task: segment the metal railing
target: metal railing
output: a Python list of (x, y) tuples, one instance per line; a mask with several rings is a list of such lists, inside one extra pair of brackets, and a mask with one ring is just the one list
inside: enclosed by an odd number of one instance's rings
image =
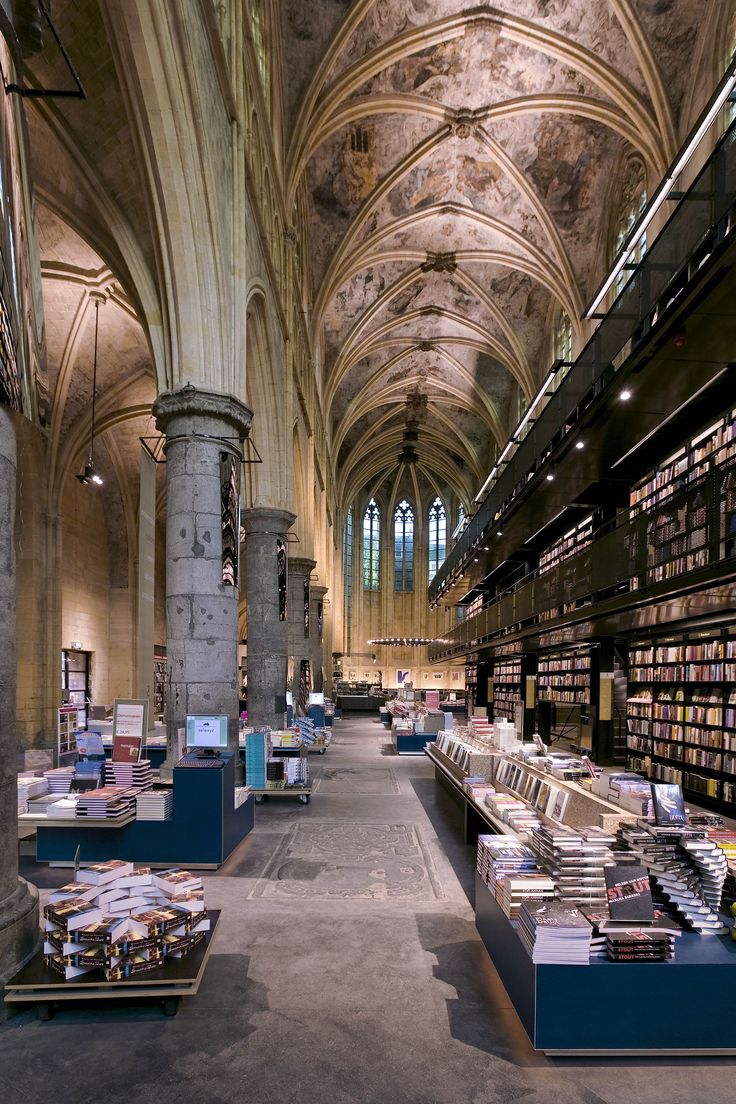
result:
[(433, 603), (452, 582), (498, 523), (506, 509), (534, 477), (553, 450), (575, 426), (584, 411), (614, 378), (615, 374), (656, 325), (663, 322), (695, 276), (725, 243), (736, 223), (736, 119), (717, 145), (709, 160), (687, 192), (678, 196), (678, 205), (650, 249), (635, 270), (596, 331), (500, 473), (433, 580), (427, 594)]

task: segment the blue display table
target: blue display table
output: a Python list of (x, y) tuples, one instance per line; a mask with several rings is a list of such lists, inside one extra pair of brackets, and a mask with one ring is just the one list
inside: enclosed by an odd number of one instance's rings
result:
[(736, 944), (730, 939), (686, 933), (676, 939), (675, 959), (667, 963), (628, 963), (597, 962), (587, 966), (534, 965), (511, 922), (502, 911), (480, 876), (476, 874), (476, 927), (534, 1048), (550, 1054), (736, 1054), (736, 1018), (733, 1013), (733, 995), (736, 982)]
[(423, 754), (427, 745), (434, 742), (436, 738), (436, 733), (414, 732), (410, 734), (406, 733), (398, 733), (393, 736), (393, 741), (397, 754)]
[(224, 768), (173, 768), (173, 807), (171, 819), (166, 821), (133, 821), (120, 827), (90, 825), (88, 820), (82, 827), (73, 819), (62, 826), (58, 822), (53, 826), (37, 825), (37, 860), (42, 862), (73, 861), (79, 845), (81, 862), (92, 862), (115, 858), (156, 865), (218, 867), (253, 827), (255, 802), (252, 793), (238, 809), (234, 808), (234, 756), (223, 754)]

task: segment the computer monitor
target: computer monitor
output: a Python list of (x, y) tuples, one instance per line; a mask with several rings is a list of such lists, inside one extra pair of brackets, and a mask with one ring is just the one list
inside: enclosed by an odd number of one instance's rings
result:
[(309, 692), (308, 705), (324, 705), (325, 698), (323, 692)]
[(227, 715), (203, 716), (188, 716), (186, 718), (186, 747), (216, 750), (227, 748), (228, 738), (228, 719)]

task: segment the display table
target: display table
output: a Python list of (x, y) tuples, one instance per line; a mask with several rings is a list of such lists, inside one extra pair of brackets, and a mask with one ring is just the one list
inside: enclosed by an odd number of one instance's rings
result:
[(497, 819), (486, 806), (477, 802), (468, 794), (463, 785), (462, 779), (464, 775), (461, 768), (434, 746), (425, 747), (425, 753), (435, 767), (435, 779), (460, 807), (463, 813), (465, 842), (474, 846), (480, 833), (495, 833), (514, 834), (507, 825)]
[(436, 738), (436, 733), (432, 732), (417, 731), (414, 724), (412, 733), (404, 731), (392, 730), (392, 739), (396, 753), (400, 755), (411, 754), (422, 754), (425, 750), (428, 744), (433, 743)]
[(95, 972), (66, 981), (45, 965), (43, 953), (36, 954), (6, 985), (5, 1003), (35, 1003), (39, 1020), (51, 1019), (56, 1003), (82, 1000), (148, 998), (160, 999), (166, 1015), (177, 1014), (179, 998), (196, 994), (202, 980), (220, 916), (220, 910), (208, 910), (211, 927), (202, 942), (181, 959), (167, 957), (158, 972), (117, 981), (108, 981)]
[(349, 695), (343, 694), (337, 696), (336, 706), (343, 712), (377, 712), (380, 706), (385, 703), (385, 695)]
[(234, 805), (234, 760), (232, 754), (223, 754), (224, 766), (220, 768), (175, 767), (173, 771), (173, 806), (171, 819), (164, 821), (131, 821), (123, 825), (105, 825), (81, 818), (47, 822), (37, 820), (37, 860), (41, 862), (72, 862), (79, 846), (81, 862), (93, 862), (116, 858), (157, 866), (179, 865), (189, 867), (217, 868), (252, 829), (254, 821), (254, 798), (252, 792), (237, 810)]
[(476, 927), (534, 1048), (553, 1055), (736, 1054), (736, 1018), (733, 1014), (733, 993), (736, 982), (736, 943), (727, 938), (686, 933), (676, 939), (675, 959), (670, 962), (595, 962), (588, 966), (534, 965), (511, 922), (498, 905), (480, 876), (476, 874)]

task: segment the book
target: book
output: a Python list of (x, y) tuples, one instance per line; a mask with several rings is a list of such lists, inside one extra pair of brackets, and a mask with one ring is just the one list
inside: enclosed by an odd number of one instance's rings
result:
[(651, 783), (651, 789), (655, 823), (659, 826), (684, 826), (688, 823), (681, 786), (673, 784)]
[(134, 954), (122, 958), (113, 965), (104, 969), (105, 978), (109, 981), (120, 981), (135, 976), (159, 970), (163, 964), (163, 957), (155, 958), (146, 957), (142, 954)]
[(111, 946), (117, 943), (127, 931), (129, 926), (127, 918), (107, 915), (103, 917), (98, 921), (80, 927), (74, 933), (74, 940), (80, 944), (99, 944)]
[(43, 911), (45, 920), (58, 928), (71, 932), (102, 919), (102, 909), (82, 898), (71, 898), (64, 901), (46, 905)]
[(103, 885), (120, 877), (132, 875), (134, 871), (134, 863), (121, 860), (109, 860), (105, 862), (93, 864), (88, 867), (80, 869), (77, 876), (77, 881), (94, 885)]
[(82, 882), (71, 882), (51, 892), (48, 899), (48, 904), (53, 904), (67, 900), (71, 898), (82, 898), (90, 902), (96, 899), (101, 893), (101, 887)]
[(60, 955), (45, 954), (44, 959), (45, 965), (56, 973), (60, 975), (66, 980), (70, 980), (87, 974), (98, 967), (93, 966), (79, 967), (72, 964), (69, 959)]
[(149, 935), (164, 934), (169, 931), (181, 927), (190, 928), (194, 921), (194, 917), (198, 915), (176, 907), (162, 907), (146, 910), (135, 911), (131, 916), (131, 920), (142, 929), (141, 934)]
[(171, 933), (164, 935), (162, 943), (165, 956), (178, 958), (182, 957), (191, 951), (196, 945), (204, 940), (205, 936), (205, 932), (201, 930), (182, 936)]
[(139, 762), (142, 746), (142, 737), (138, 736), (118, 735), (113, 736), (112, 753), (112, 762), (135, 763)]
[(182, 894), (202, 887), (201, 877), (195, 875), (188, 871), (178, 868), (172, 868), (153, 875), (153, 882), (163, 893), (170, 897), (176, 894)]
[(610, 917), (615, 920), (654, 921), (654, 909), (648, 873), (643, 866), (631, 864), (604, 866), (608, 905)]

